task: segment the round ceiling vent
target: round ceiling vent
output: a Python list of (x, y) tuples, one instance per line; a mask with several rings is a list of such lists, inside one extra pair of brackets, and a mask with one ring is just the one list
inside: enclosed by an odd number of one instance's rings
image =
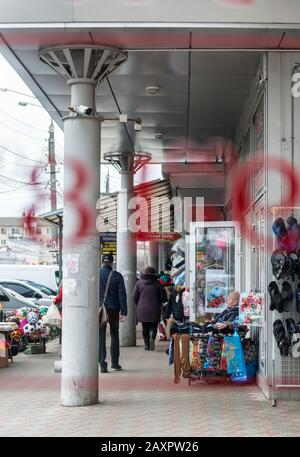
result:
[(160, 91), (160, 87), (158, 86), (148, 86), (145, 88), (147, 95), (158, 95)]

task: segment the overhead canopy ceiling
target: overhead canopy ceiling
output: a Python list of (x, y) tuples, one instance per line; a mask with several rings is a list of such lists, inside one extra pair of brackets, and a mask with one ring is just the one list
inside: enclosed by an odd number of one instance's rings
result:
[(170, 27), (170, 23), (199, 23), (204, 26), (210, 23), (216, 23), (221, 25), (234, 23), (239, 25), (246, 24), (249, 28), (250, 24), (271, 25), (276, 25), (288, 23), (300, 23), (300, 6), (298, 0), (243, 0), (189, 0), (185, 2), (180, 0), (124, 0), (27, 0), (23, 3), (18, 0), (0, 0), (1, 22), (6, 23), (46, 23), (53, 22), (57, 24), (63, 23), (64, 27), (86, 22), (103, 23), (121, 22), (130, 23), (167, 23)]
[[(64, 79), (39, 59), (39, 49), (54, 45), (76, 43), (99, 44), (135, 50), (128, 50), (128, 60), (109, 76), (110, 89), (107, 79), (97, 87), (97, 111), (105, 118), (115, 118), (118, 113), (117, 102), (121, 111), (132, 118), (141, 117), (143, 125), (142, 132), (134, 132), (133, 124), (127, 123), (130, 139), (123, 125), (115, 121), (104, 121), (102, 128), (102, 153), (133, 150), (152, 153), (152, 163), (182, 162), (209, 162), (215, 160), (215, 154), (202, 142), (212, 137), (232, 138), (258, 67), (260, 52), (224, 52), (220, 51), (190, 52), (185, 49), (199, 47), (231, 47), (235, 42), (231, 32), (226, 32), (228, 38), (224, 39), (224, 32), (194, 31), (181, 31), (165, 32), (140, 30), (121, 32), (109, 30), (88, 30), (70, 33), (49, 31), (43, 33), (26, 30), (21, 34), (14, 31), (3, 31), (2, 36), (6, 43), (2, 49), (5, 55), (55, 119), (60, 122), (61, 116), (67, 115), (67, 108), (70, 104), (70, 90)], [(258, 32), (249, 35), (242, 30), (239, 42), (235, 37), (236, 45), (243, 47), (249, 44), (278, 46), (283, 33), (277, 30), (268, 37)], [(159, 95), (147, 95), (145, 88), (154, 85), (160, 86)], [(154, 133), (164, 133), (163, 139), (157, 139)], [(153, 50), (136, 50), (150, 47)], [(112, 95), (112, 89), (117, 100)]]
[[(180, 162), (210, 162), (213, 154), (205, 147), (199, 147), (199, 143), (211, 137), (220, 136), (232, 138), (256, 71), (261, 50), (300, 49), (300, 0), (202, 0), (163, 0), (45, 0), (0, 0), (0, 49), (56, 121), (61, 122), (61, 116), (66, 115), (70, 100), (70, 93), (65, 81), (39, 59), (39, 50), (45, 47), (76, 44), (99, 45), (119, 48), (128, 51), (128, 60), (110, 76), (111, 89), (106, 80), (97, 88), (97, 109), (103, 117), (114, 117), (118, 112), (116, 101), (122, 111), (133, 117), (142, 117), (143, 131), (136, 134), (128, 124), (130, 139), (120, 124), (109, 121), (103, 123), (102, 142), (102, 153), (135, 149), (153, 153), (153, 163)], [(149, 85), (158, 85), (161, 89), (158, 96), (146, 96), (145, 87)], [(154, 132), (164, 133), (163, 141), (154, 137)], [(111, 87), (115, 94), (116, 102), (112, 96)]]
[[(128, 52), (128, 60), (97, 87), (97, 111), (105, 118), (115, 118), (120, 111), (132, 118), (142, 118), (142, 132), (135, 132), (132, 125), (128, 123), (126, 132), (124, 126), (114, 121), (105, 121), (102, 125), (102, 155), (109, 152), (143, 151), (152, 153), (152, 163), (165, 164), (164, 176), (169, 177), (172, 185), (183, 189), (182, 195), (196, 188), (210, 187), (210, 201), (217, 203), (215, 194), (221, 195), (221, 191), (224, 186), (224, 173), (216, 162), (216, 153), (213, 139), (221, 137), (233, 139), (241, 114), (257, 71), (261, 53), (266, 50), (300, 50), (300, 0), (250, 0), (246, 1), (226, 0), (189, 0), (185, 3), (180, 0), (56, 0), (28, 0), (21, 5), (20, 0), (0, 0), (0, 50), (54, 119), (62, 126), (61, 117), (67, 114), (67, 108), (70, 104), (70, 91), (65, 81), (39, 59), (39, 51), (46, 47), (77, 44), (116, 47)], [(178, 165), (200, 165), (201, 170), (170, 170), (171, 163)], [(154, 96), (146, 95), (145, 87), (154, 85), (160, 86), (159, 94)], [(205, 165), (214, 167), (208, 176), (204, 172)], [(163, 138), (157, 138), (157, 134), (163, 134)]]

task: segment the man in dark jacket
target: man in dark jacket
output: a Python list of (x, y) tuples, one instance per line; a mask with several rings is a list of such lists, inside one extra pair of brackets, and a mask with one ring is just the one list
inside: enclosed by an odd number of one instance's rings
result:
[[(106, 285), (111, 272), (112, 272), (109, 284), (105, 305), (108, 315), (108, 319), (110, 327), (111, 341), (111, 346), (110, 350), (111, 354), (111, 367), (118, 371), (122, 369), (119, 363), (119, 320), (127, 316), (127, 298), (123, 275), (116, 271), (112, 271), (113, 257), (110, 253), (109, 255), (104, 255), (102, 259), (102, 267), (100, 270), (99, 303), (101, 306), (103, 303)], [(99, 361), (101, 369), (101, 373), (107, 373), (106, 350), (106, 325), (100, 329), (99, 336)]]

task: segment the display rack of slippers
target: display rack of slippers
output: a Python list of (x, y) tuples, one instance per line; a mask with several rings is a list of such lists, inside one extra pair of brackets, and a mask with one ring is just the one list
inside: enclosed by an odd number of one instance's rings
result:
[[(300, 341), (300, 264), (300, 225), (295, 217), (289, 216), (285, 222), (282, 218), (277, 218), (273, 223), (272, 229), (277, 241), (277, 249), (273, 252), (271, 257), (272, 269), (275, 280), (271, 281), (268, 287), (270, 299), (270, 310), (284, 315), (281, 319), (276, 319), (273, 324), (273, 333), (279, 350), (282, 357), (293, 356), (293, 347)], [(292, 314), (295, 318), (289, 316)]]
[(172, 254), (171, 255), (171, 260), (172, 264), (171, 271), (171, 275), (175, 288), (180, 286), (185, 287), (185, 242), (183, 238), (178, 239), (173, 245), (171, 249)]

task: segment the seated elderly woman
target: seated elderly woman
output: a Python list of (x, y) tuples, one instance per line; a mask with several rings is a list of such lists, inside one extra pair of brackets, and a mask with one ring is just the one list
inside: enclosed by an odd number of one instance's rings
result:
[(214, 319), (212, 323), (213, 326), (220, 329), (225, 328), (237, 318), (239, 314), (239, 307), (240, 293), (237, 291), (231, 292), (228, 296), (226, 301), (227, 305), (226, 309), (220, 314), (217, 315)]

